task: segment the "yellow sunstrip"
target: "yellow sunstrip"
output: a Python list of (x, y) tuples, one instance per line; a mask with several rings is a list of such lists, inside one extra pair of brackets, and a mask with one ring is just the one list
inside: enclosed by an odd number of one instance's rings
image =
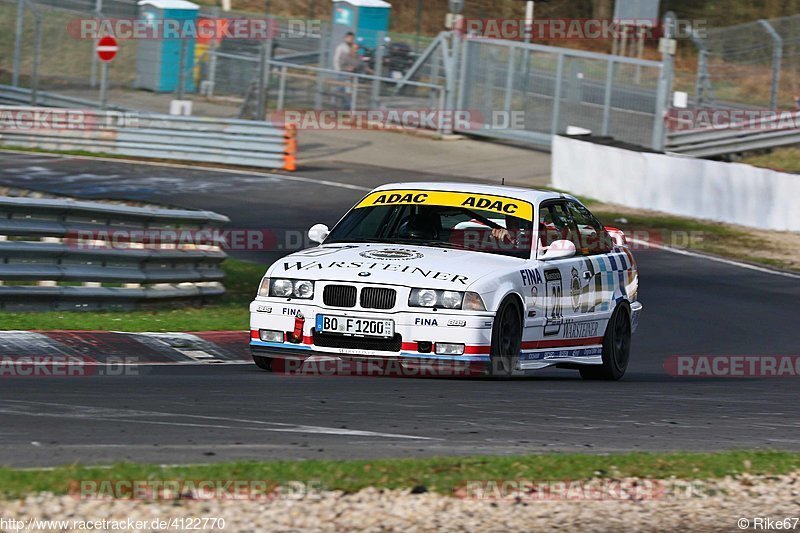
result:
[(453, 192), (422, 190), (385, 190), (371, 193), (362, 200), (355, 208), (360, 208), (385, 205), (433, 205), (453, 207), (458, 207), (495, 212), (500, 214), (513, 216), (527, 220), (533, 220), (533, 206), (528, 202), (521, 200), (499, 196), (461, 192)]

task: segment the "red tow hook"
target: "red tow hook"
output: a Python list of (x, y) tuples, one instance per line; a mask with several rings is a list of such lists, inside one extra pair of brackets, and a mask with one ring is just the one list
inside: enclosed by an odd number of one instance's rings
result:
[(296, 343), (301, 343), (303, 339), (303, 328), (305, 320), (303, 314), (298, 312), (295, 318), (294, 325), (294, 330), (288, 334), (288, 338), (289, 342)]

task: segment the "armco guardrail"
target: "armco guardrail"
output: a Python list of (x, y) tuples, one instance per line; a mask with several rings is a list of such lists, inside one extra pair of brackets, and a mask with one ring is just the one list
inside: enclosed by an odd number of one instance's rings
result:
[(0, 197), (0, 310), (64, 309), (69, 310), (128, 308), (187, 301), (200, 303), (225, 293), (220, 265), (225, 258), (223, 233), (218, 229), (230, 220), (214, 212), (165, 209), (63, 199), (41, 199)]
[(296, 130), (266, 122), (229, 119), (200, 118), (135, 112), (122, 112), (13, 106), (0, 106), (0, 146), (62, 150), (75, 150), (135, 157), (224, 164), (290, 170), (296, 170)]
[(797, 126), (800, 122), (800, 112), (795, 113), (777, 114), (756, 120), (708, 128), (674, 131), (667, 135), (665, 150), (698, 157), (712, 157), (795, 144), (800, 143), (800, 130)]

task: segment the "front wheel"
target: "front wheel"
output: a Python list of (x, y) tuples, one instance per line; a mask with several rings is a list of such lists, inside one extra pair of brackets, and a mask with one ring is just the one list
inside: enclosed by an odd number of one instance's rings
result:
[(628, 304), (622, 304), (617, 306), (607, 326), (603, 341), (602, 356), (602, 365), (582, 366), (580, 372), (582, 378), (590, 380), (619, 380), (626, 372), (630, 356), (631, 332), (630, 310)]
[(492, 332), (492, 341), (490, 353), (490, 360), (489, 375), (495, 377), (510, 377), (517, 368), (521, 349), (522, 329), (522, 316), (517, 302), (512, 298), (507, 298), (500, 306), (496, 315)]

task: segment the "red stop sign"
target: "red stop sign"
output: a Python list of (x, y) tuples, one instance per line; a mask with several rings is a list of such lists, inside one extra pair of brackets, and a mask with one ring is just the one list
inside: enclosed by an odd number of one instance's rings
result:
[(103, 36), (98, 42), (96, 46), (96, 51), (100, 60), (107, 62), (112, 60), (116, 55), (119, 49), (117, 40), (112, 36)]

